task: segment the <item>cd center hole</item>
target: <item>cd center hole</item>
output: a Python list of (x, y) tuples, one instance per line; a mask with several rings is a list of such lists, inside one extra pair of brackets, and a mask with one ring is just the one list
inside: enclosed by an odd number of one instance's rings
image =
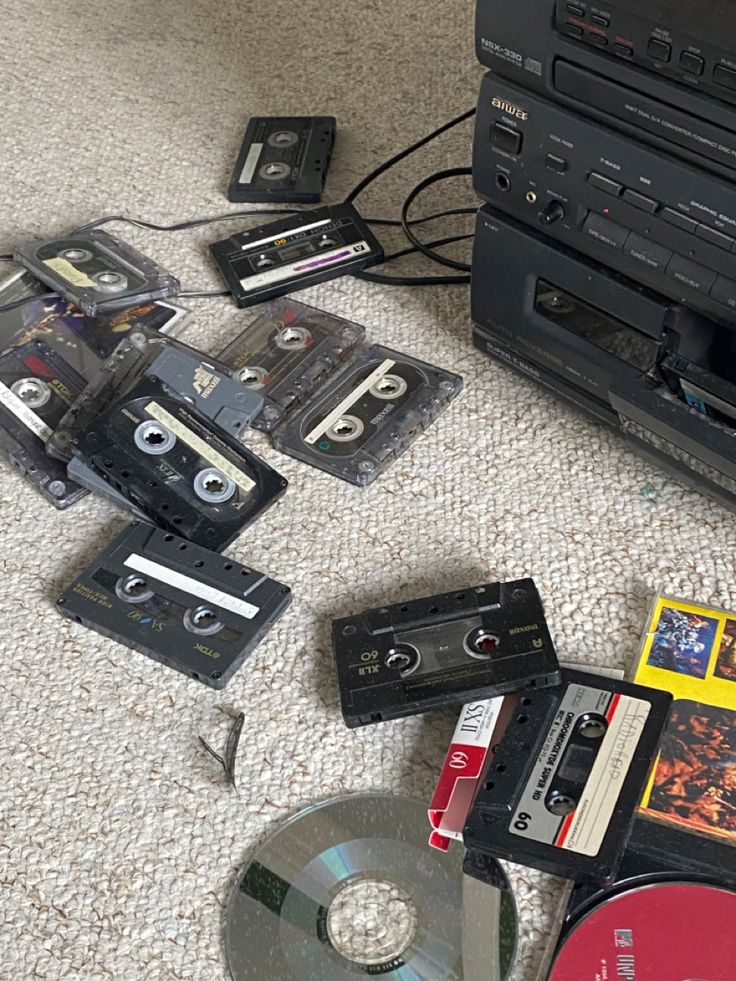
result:
[(353, 963), (364, 965), (382, 964), (400, 956), (413, 941), (418, 929), (418, 914), (412, 898), (394, 883), (383, 879), (367, 879), (347, 884), (339, 891), (330, 905), (326, 922), (329, 938), (337, 952)]

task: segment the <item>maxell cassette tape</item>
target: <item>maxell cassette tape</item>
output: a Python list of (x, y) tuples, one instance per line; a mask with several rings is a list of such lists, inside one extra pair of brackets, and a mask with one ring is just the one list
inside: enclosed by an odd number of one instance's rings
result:
[(254, 117), (250, 119), (236, 164), (228, 187), (228, 199), (233, 202), (272, 203), (315, 203), (320, 201), (334, 144), (336, 123), (335, 117)]
[(56, 602), (61, 614), (217, 690), (224, 688), (247, 657), (292, 602), (289, 587), (239, 563), (146, 524), (133, 522), (84, 570)]
[(263, 398), (263, 408), (250, 423), (255, 428), (270, 432), (289, 413), (306, 400), (347, 357), (365, 337), (365, 331), (362, 326), (288, 298), (282, 298), (271, 302), (263, 313), (218, 355), (218, 360), (231, 368), (233, 377)]
[(559, 680), (559, 667), (536, 586), (530, 578), (506, 583), (497, 582), (384, 607), (332, 621), (332, 637), (344, 720), (350, 728), (426, 712), (430, 709), (493, 696), (521, 689), (556, 685)]
[(559, 687), (524, 693), (496, 751), (493, 766), (475, 800), (464, 833), (465, 846), (560, 876), (577, 880), (608, 881), (614, 876), (628, 837), (636, 810), (655, 758), (672, 700), (670, 693), (588, 673), (563, 669)]
[(55, 425), (83, 386), (83, 379), (51, 348), (43, 340), (37, 339), (0, 354), (0, 445), (10, 461), (56, 507), (63, 510), (88, 492), (68, 478), (65, 465), (47, 455), (45, 445)]
[(414, 442), (461, 391), (463, 384), (461, 376), (375, 344), (346, 368), (293, 416), (274, 436), (274, 445), (282, 451), (358, 486), (368, 485)]
[(85, 427), (73, 440), (73, 452), (111, 484), (157, 524), (196, 543), (218, 551), (224, 548), (281, 495), (286, 487), (286, 480), (239, 442), (186, 404), (171, 396), (166, 386), (155, 377), (146, 376), (131, 390)]
[(15, 250), (14, 258), (50, 287), (71, 301), (91, 317), (145, 302), (177, 295), (180, 291), (180, 283), (173, 275), (129, 245), (99, 229), (72, 232), (67, 237), (26, 243)]
[(164, 384), (170, 393), (189, 404), (228, 433), (238, 436), (246, 429), (251, 419), (260, 409), (263, 401), (262, 396), (231, 377), (228, 367), (204, 356), (196, 350), (154, 331), (135, 329), (122, 341), (62, 418), (47, 445), (47, 451), (60, 459), (69, 460), (72, 454), (72, 438), (85, 426), (96, 418), (108, 405), (131, 389), (144, 374), (156, 378)]
[(343, 274), (353, 273), (383, 261), (383, 250), (355, 208), (349, 203), (310, 210), (235, 234), (210, 246), (212, 256), (239, 307), (246, 307), (329, 280)]

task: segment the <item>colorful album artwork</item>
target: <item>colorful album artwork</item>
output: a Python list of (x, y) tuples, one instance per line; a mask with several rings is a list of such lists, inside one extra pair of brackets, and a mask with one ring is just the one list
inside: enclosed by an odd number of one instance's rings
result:
[(642, 810), (652, 817), (702, 832), (730, 838), (736, 843), (736, 680), (736, 614), (659, 595), (651, 612), (634, 681), (670, 691), (675, 699), (661, 745), (660, 753), (642, 801)]

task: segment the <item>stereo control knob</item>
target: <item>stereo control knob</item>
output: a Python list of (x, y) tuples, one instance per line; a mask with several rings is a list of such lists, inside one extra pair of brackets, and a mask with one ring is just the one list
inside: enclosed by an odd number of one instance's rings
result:
[(564, 218), (565, 214), (564, 208), (560, 201), (552, 199), (539, 214), (539, 221), (544, 225), (551, 225)]

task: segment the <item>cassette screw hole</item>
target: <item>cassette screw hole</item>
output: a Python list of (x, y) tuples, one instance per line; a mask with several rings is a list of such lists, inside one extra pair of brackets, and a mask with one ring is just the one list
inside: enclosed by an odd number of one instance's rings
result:
[(174, 536), (170, 534), (168, 534), (164, 536), (164, 541), (169, 542), (174, 540)]
[(214, 680), (218, 680), (222, 677), (222, 673), (218, 671), (214, 671), (216, 672), (212, 672), (211, 677)]
[(225, 563), (223, 567), (225, 571), (231, 571), (233, 567), (231, 563)]
[(179, 545), (179, 549), (182, 551), (186, 550), (187, 549), (187, 545), (186, 543), (182, 543)]
[(524, 599), (526, 597), (526, 593), (522, 588), (518, 588), (513, 591), (513, 597), (518, 600)]
[(174, 516), (176, 517), (173, 517), (172, 521), (175, 525), (179, 525), (182, 523), (183, 519), (178, 516)]
[(549, 797), (546, 806), (548, 811), (557, 816), (566, 816), (573, 813), (576, 807), (576, 801), (568, 795), (558, 792), (553, 791)]
[(204, 562), (201, 560), (197, 560), (194, 564), (195, 568), (200, 568), (204, 566)]
[(353, 625), (346, 625), (343, 629), (343, 636), (353, 636), (356, 632), (356, 627)]
[(524, 714), (521, 714), (516, 717), (516, 721), (518, 725), (526, 724), (528, 721), (528, 716)]

